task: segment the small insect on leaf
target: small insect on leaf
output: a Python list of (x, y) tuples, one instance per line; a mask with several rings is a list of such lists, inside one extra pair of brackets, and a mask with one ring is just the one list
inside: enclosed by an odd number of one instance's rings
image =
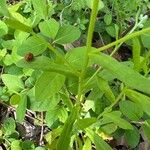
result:
[(29, 54), (26, 54), (24, 58), (25, 58), (26, 61), (29, 62), (33, 61), (34, 57), (35, 56), (31, 53), (27, 53)]

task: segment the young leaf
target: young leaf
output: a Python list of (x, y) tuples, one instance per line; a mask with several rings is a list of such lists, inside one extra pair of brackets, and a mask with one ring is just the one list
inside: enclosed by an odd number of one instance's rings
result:
[(138, 38), (134, 38), (133, 41), (133, 49), (132, 53), (133, 51), (133, 55), (134, 69), (137, 71), (141, 70), (140, 69), (140, 58), (141, 46), (140, 42)]
[(113, 74), (120, 80), (126, 84), (126, 85), (130, 87), (146, 93), (150, 94), (150, 90), (149, 86), (150, 84), (150, 80), (146, 78), (140, 74), (136, 72), (132, 69), (131, 68), (120, 63), (118, 61), (111, 57), (105, 54), (101, 54), (103, 53), (99, 54), (91, 54), (89, 55), (92, 61), (95, 63), (100, 65), (104, 68), (108, 70)]
[(120, 128), (125, 129), (130, 129), (128, 130), (133, 129), (132, 125), (128, 122), (120, 117), (119, 114), (120, 116), (120, 112), (118, 111), (114, 111), (109, 113), (104, 114), (104, 118), (105, 117), (109, 119), (113, 122), (114, 122), (114, 124), (118, 125)]
[(65, 26), (60, 27), (60, 29), (59, 29), (57, 34), (54, 40), (55, 43), (61, 44), (65, 44), (73, 42), (79, 38), (81, 33), (80, 33), (79, 29), (73, 26), (69, 25), (65, 25)]
[(139, 105), (130, 101), (121, 101), (119, 104), (120, 109), (123, 114), (131, 120), (138, 121), (143, 115), (143, 110), (139, 107), (142, 105)]
[(66, 121), (63, 128), (62, 132), (59, 138), (56, 150), (69, 150), (69, 146), (71, 138), (73, 127), (74, 123), (78, 116), (78, 107), (74, 107), (72, 110), (72, 111), (70, 115)]
[(107, 81), (102, 78), (98, 77), (97, 78), (97, 83), (99, 88), (103, 93), (104, 91), (104, 93), (108, 100), (112, 103), (115, 101), (115, 97)]
[(47, 46), (47, 43), (39, 37), (35, 36), (32, 36), (30, 37), (22, 43), (22, 44), (18, 50), (18, 54), (22, 56), (24, 56), (29, 53), (32, 53), (34, 55), (38, 55), (42, 53), (46, 50)]
[(15, 92), (19, 91), (24, 88), (24, 86), (22, 80), (17, 76), (12, 75), (8, 74), (4, 74), (1, 76), (4, 83), (10, 91), (14, 91)]
[(21, 141), (19, 140), (14, 140), (11, 144), (11, 150), (22, 150), (21, 143)]
[(40, 23), (39, 26), (41, 33), (46, 36), (53, 39), (55, 38), (57, 33), (59, 29), (59, 23), (54, 19), (48, 19), (50, 20), (46, 20)]
[(16, 110), (17, 121), (21, 123), (23, 122), (25, 116), (27, 105), (27, 98), (24, 94), (23, 96), (22, 94), (21, 99)]
[(134, 126), (133, 130), (126, 130), (125, 133), (125, 138), (127, 142), (130, 146), (132, 149), (136, 147), (138, 145), (140, 138), (140, 134), (137, 128), (135, 127)]
[(37, 100), (44, 100), (52, 96), (56, 93), (61, 89), (63, 85), (65, 80), (65, 76), (61, 75), (57, 73), (51, 72), (43, 72), (43, 73), (40, 77), (36, 83), (35, 88), (35, 96)]
[(149, 115), (150, 115), (150, 108), (149, 110), (150, 106), (150, 97), (147, 96), (133, 90), (128, 89), (125, 91), (125, 95), (131, 99), (131, 100), (140, 105), (141, 108), (139, 109), (141, 109), (146, 113)]
[(45, 0), (31, 0), (31, 1), (33, 5), (34, 9), (38, 16), (40, 16), (41, 19), (46, 19), (46, 18), (48, 14), (47, 15), (48, 11), (47, 6), (47, 1)]

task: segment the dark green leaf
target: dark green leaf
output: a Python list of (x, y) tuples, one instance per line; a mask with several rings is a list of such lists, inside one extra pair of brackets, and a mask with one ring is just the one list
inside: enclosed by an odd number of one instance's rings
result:
[(141, 118), (143, 114), (143, 110), (142, 110), (140, 105), (137, 104), (130, 101), (123, 101), (119, 103), (120, 109), (123, 114), (127, 117), (132, 120), (137, 121)]
[(133, 130), (126, 130), (125, 133), (125, 138), (128, 144), (129, 144), (131, 148), (135, 148), (138, 144), (140, 139), (140, 134), (137, 128), (135, 126)]

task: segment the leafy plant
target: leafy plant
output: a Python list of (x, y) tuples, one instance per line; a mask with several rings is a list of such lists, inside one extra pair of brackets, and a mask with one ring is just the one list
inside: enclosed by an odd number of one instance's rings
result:
[[(7, 117), (2, 126), (0, 137), (0, 142), (5, 144), (7, 149), (18, 150), (23, 149), (25, 150), (34, 149), (38, 150), (47, 149), (67, 150), (72, 149), (97, 149), (110, 150), (114, 148), (108, 144), (110, 139), (117, 139), (117, 134), (119, 137), (124, 136), (129, 147), (133, 149), (137, 147), (140, 139), (140, 127), (148, 139), (150, 138), (149, 133), (150, 127), (149, 123), (150, 107), (150, 91), (149, 87), (150, 83), (149, 76), (150, 71), (149, 66), (149, 57), (150, 57), (148, 40), (150, 31), (149, 18), (145, 15), (140, 17), (141, 12), (144, 12), (147, 3), (140, 0), (136, 1), (132, 1), (132, 5), (127, 1), (114, 1), (115, 14), (109, 10), (113, 0), (108, 0), (104, 2), (100, 0), (95, 0), (91, 1), (85, 0), (72, 1), (71, 4), (67, 1), (61, 1), (63, 6), (64, 10), (58, 13), (59, 7), (62, 8), (61, 4), (54, 3), (48, 0), (31, 0), (19, 2), (18, 4), (8, 6), (5, 0), (0, 0), (0, 6), (1, 19), (0, 24), (0, 38), (1, 42), (0, 47), (1, 80), (0, 103), (13, 109), (16, 113), (15, 121), (12, 117)], [(36, 112), (36, 116), (33, 124), (41, 127), (41, 133), (39, 138), (40, 144), (35, 143), (31, 140), (19, 139), (20, 132), (16, 132), (17, 124), (22, 124), (28, 116), (28, 112)], [(62, 20), (65, 11), (64, 9), (68, 9), (71, 13), (66, 16), (73, 15), (72, 11), (78, 11), (78, 14), (87, 9), (88, 11), (85, 15), (91, 13), (88, 30), (86, 28), (87, 20), (86, 16), (77, 19), (84, 22), (82, 27), (75, 24), (71, 21)], [(132, 52), (132, 58), (125, 62), (116, 60), (113, 56), (124, 43), (130, 47)], [(104, 37), (108, 37), (106, 43), (115, 39), (113, 42), (98, 48), (92, 46), (93, 35), (96, 31), (100, 37), (103, 32)], [(87, 31), (86, 42), (84, 46), (74, 47), (66, 50), (65, 46), (78, 40), (85, 37)], [(122, 38), (122, 33), (127, 26), (126, 21), (130, 21), (131, 17), (135, 17), (134, 25)], [(102, 13), (105, 13), (102, 25), (96, 17)], [(43, 130), (45, 124), (51, 130), (45, 135)], [(112, 49), (110, 54), (106, 53), (111, 47)], [(43, 139), (46, 141), (40, 148)], [(139, 13), (134, 12), (140, 7)], [(114, 16), (117, 17), (115, 23)], [(60, 14), (60, 20), (57, 18)], [(119, 130), (122, 131), (120, 136)]]

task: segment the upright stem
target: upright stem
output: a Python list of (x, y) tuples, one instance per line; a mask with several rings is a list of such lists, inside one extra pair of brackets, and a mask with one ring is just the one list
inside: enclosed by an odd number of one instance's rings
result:
[(84, 80), (86, 69), (88, 64), (89, 56), (88, 58), (88, 53), (90, 50), (92, 46), (92, 42), (94, 27), (95, 27), (96, 17), (98, 12), (98, 8), (99, 0), (94, 0), (93, 2), (93, 6), (91, 14), (89, 26), (88, 31), (86, 46), (86, 50), (84, 60), (84, 65), (81, 73), (81, 77), (79, 77), (79, 81), (78, 94), (78, 102), (80, 102), (83, 96), (82, 95), (83, 80)]

